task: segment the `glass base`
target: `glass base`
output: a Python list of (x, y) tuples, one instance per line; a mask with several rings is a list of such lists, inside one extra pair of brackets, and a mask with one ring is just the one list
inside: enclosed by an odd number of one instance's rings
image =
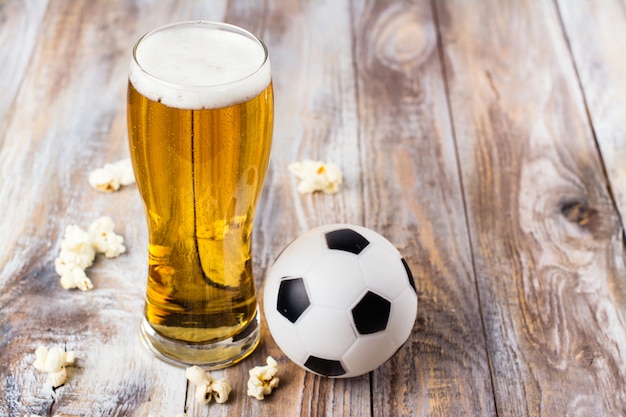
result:
[(217, 369), (224, 368), (237, 363), (252, 353), (260, 341), (260, 328), (259, 311), (258, 306), (254, 316), (245, 328), (232, 337), (218, 342), (204, 344), (200, 343), (190, 343), (178, 341), (161, 336), (153, 329), (145, 318), (142, 320), (140, 332), (142, 342), (157, 358), (175, 366), (184, 367), (197, 365), (205, 369)]

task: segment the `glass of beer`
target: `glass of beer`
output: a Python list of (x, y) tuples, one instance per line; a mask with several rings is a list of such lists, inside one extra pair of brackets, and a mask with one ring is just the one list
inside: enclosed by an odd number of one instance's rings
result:
[(177, 23), (156, 29), (143, 36), (134, 47), (129, 74), (127, 112), (130, 152), (138, 188), (144, 204), (148, 227), (148, 270), (145, 311), (141, 327), (141, 336), (144, 343), (156, 356), (170, 363), (185, 366), (194, 364), (213, 369), (229, 366), (243, 359), (253, 351), (260, 341), (260, 323), (252, 267), (251, 242), (256, 207), (269, 162), (273, 125), (273, 94), (270, 65), (267, 48), (260, 39), (243, 29), (223, 23), (199, 21)]

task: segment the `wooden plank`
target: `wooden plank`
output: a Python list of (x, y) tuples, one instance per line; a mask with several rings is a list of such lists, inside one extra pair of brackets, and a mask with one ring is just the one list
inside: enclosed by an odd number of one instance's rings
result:
[(456, 156), (437, 42), (437, 30), (429, 1), (399, 2), (355, 2), (356, 65), (358, 70), (360, 156), (364, 183), (365, 218), (368, 226), (380, 231), (399, 247), (413, 271), (418, 289), (418, 317), (412, 337), (391, 361), (375, 372), (373, 381), (374, 415), (413, 415), (417, 416), (496, 415), (481, 316), (472, 264)]
[[(356, 110), (356, 96), (352, 55), (350, 18), (348, 3), (326, 1), (316, 4), (277, 1), (272, 4), (264, 21), (266, 25), (264, 32), (275, 68), (274, 75), (276, 118), (272, 162), (270, 170), (267, 202), (272, 204), (271, 208), (263, 209), (263, 213), (275, 213), (270, 227), (291, 232), (286, 235), (278, 234), (280, 246), (286, 244), (298, 234), (321, 224), (337, 222), (362, 223), (363, 217), (361, 199), (361, 170), (357, 153), (358, 145)], [(341, 192), (336, 195), (299, 195), (296, 189), (298, 180), (287, 169), (287, 164), (304, 159), (331, 161), (337, 163), (343, 171), (344, 181)], [(257, 13), (249, 16), (250, 25), (258, 24)], [(243, 2), (244, 10), (250, 10), (249, 3)]]
[(626, 4), (618, 0), (604, 0), (602, 1), (582, 1), (578, 2), (558, 1), (558, 6), (563, 22), (568, 42), (572, 52), (596, 138), (608, 176), (612, 193), (621, 215), (623, 225), (626, 218), (626, 170), (623, 165), (626, 158), (626, 120), (623, 116), (626, 112), (626, 50), (622, 41), (626, 36)]
[[(11, 162), (4, 166), (22, 180), (2, 190), (14, 203), (21, 187), (30, 192), (21, 198), (21, 206), (5, 207), (13, 222), (4, 222), (8, 236), (20, 236), (2, 272), (3, 322), (7, 322), (3, 346), (10, 356), (1, 376), (12, 384), (6, 394), (6, 411), (12, 413), (36, 412), (44, 415), (48, 410), (70, 414), (144, 415), (148, 412), (171, 414), (182, 411), (186, 384), (182, 372), (154, 360), (138, 346), (134, 327), (126, 325), (139, 316), (143, 297), (145, 256), (137, 257), (145, 239), (143, 213), (136, 193), (126, 190), (114, 195), (100, 195), (86, 186), (85, 178), (90, 169), (126, 155), (124, 102), (125, 74), (132, 42), (142, 33), (172, 19), (205, 18), (220, 20), (224, 7), (214, 5), (206, 9), (187, 3), (158, 3), (160, 7), (97, 3), (66, 4), (58, 2), (47, 12), (45, 32), (47, 41), (36, 52), (32, 62), (34, 70), (26, 75), (24, 101), (10, 122), (8, 136), (17, 138), (2, 148), (2, 159)], [(58, 287), (51, 263), (58, 251), (58, 240), (66, 224), (75, 223), (84, 225), (101, 213), (112, 215), (127, 240), (128, 254), (103, 266), (97, 265), (89, 272), (98, 289), (88, 294), (65, 292)], [(261, 405), (284, 411), (284, 405), (305, 410), (309, 414), (332, 412), (349, 414), (354, 410), (369, 410), (369, 383), (367, 377), (348, 381), (333, 381), (313, 376), (287, 364), (283, 401)], [(31, 372), (32, 353), (18, 356), (15, 352), (31, 352), (43, 342), (62, 344), (79, 354), (79, 362), (68, 383), (54, 392), (39, 392), (40, 378)], [(243, 365), (224, 371), (234, 383), (236, 397), (228, 407), (197, 410), (188, 402), (190, 411), (216, 413), (262, 406), (244, 395), (248, 367)], [(282, 235), (275, 234), (275, 225), (269, 224), (266, 241), (285, 243), (299, 232), (285, 226)], [(115, 34), (113, 50), (97, 51), (90, 49), (108, 32)], [(268, 249), (260, 253), (261, 272), (280, 247), (263, 245)], [(27, 312), (31, 293), (37, 294), (38, 309), (35, 317)], [(277, 347), (271, 345), (256, 353), (257, 363)], [(35, 322), (33, 318), (50, 317), (55, 326)], [(31, 172), (25, 158), (36, 158), (36, 170)], [(355, 209), (343, 200), (336, 198), (348, 212)], [(66, 318), (56, 323), (53, 313), (58, 311)], [(29, 92), (35, 89), (42, 100), (39, 104)], [(291, 38), (292, 50), (300, 49), (296, 38)], [(334, 118), (334, 108), (319, 110)], [(37, 112), (48, 106), (56, 111), (43, 114)], [(345, 397), (345, 393), (358, 390), (364, 394)], [(33, 218), (46, 219), (46, 224), (32, 223)], [(26, 339), (18, 329), (32, 332)], [(316, 15), (313, 26), (325, 18)], [(98, 97), (98, 106), (92, 106), (92, 97)], [(283, 137), (290, 144), (292, 137), (284, 132)], [(291, 56), (287, 55), (286, 65), (293, 65)], [(52, 176), (52, 185), (42, 181)], [(110, 317), (116, 317), (123, 322), (111, 322)], [(265, 331), (266, 345), (272, 343)], [(356, 130), (353, 119), (348, 129)], [(30, 290), (33, 279), (39, 284)], [(341, 213), (333, 205), (331, 213)], [(16, 293), (27, 297), (13, 299)], [(316, 204), (305, 198), (305, 205)], [(321, 198), (316, 206), (325, 207)], [(332, 46), (328, 37), (323, 41)], [(126, 296), (118, 298), (121, 290)], [(92, 70), (92, 63), (100, 65)]]
[[(36, 44), (41, 21), (47, 6), (47, 1), (30, 2), (22, 0), (11, 0), (0, 3), (0, 60), (3, 64), (0, 68), (0, 90), (4, 96), (0, 104), (0, 121), (5, 121), (20, 85), (32, 52)], [(5, 123), (0, 123), (0, 143), (1, 143), (4, 131)]]
[[(0, 61), (4, 63), (0, 70), (0, 90), (4, 96), (0, 103), (0, 145), (5, 140), (7, 125), (7, 119), (13, 107), (17, 107), (21, 103), (15, 103), (15, 98), (22, 83), (26, 68), (33, 50), (36, 46), (41, 22), (47, 3), (42, 1), (34, 3), (15, 0), (1, 4), (0, 13)], [(4, 227), (10, 226), (9, 222), (0, 224), (0, 235), (8, 237), (17, 236)], [(3, 251), (0, 255), (0, 262), (5, 263), (8, 258), (9, 251)], [(0, 173), (9, 176), (8, 167), (3, 164), (0, 168)]]
[(624, 257), (621, 227), (606, 186), (607, 182), (588, 122), (582, 96), (554, 3), (531, 1), (456, 1), (435, 2), (440, 29), (452, 114), (470, 224), (470, 233), (499, 416), (580, 415), (610, 416), (623, 414), (626, 409), (626, 395), (624, 391), (626, 331), (623, 283)]
[[(347, 2), (326, 1), (292, 2), (277, 1), (255, 4), (246, 1), (230, 2), (224, 20), (249, 29), (260, 36), (268, 46), (272, 66), (275, 95), (275, 126), (271, 162), (263, 194), (258, 208), (254, 239), (254, 263), (257, 287), (261, 302), (265, 272), (282, 248), (304, 231), (321, 224), (338, 222), (361, 223), (363, 212), (360, 162), (358, 153), (353, 151), (359, 147), (357, 131), (356, 102), (352, 55), (350, 11)], [(290, 361), (279, 349), (272, 339), (263, 320), (263, 342), (256, 352), (241, 364), (214, 374), (225, 376), (235, 385), (233, 401), (218, 407), (197, 406), (189, 391), (187, 406), (191, 415), (204, 416), (260, 415), (343, 416), (370, 416), (370, 384), (368, 375), (348, 380), (323, 378), (306, 372)], [(287, 164), (307, 158), (332, 161), (340, 165), (344, 174), (344, 186), (337, 195), (299, 195), (296, 190), (297, 180), (287, 169)], [(247, 371), (254, 365), (264, 365), (269, 354), (279, 361), (281, 383), (276, 392), (261, 402), (246, 396)]]
[[(142, 312), (146, 278), (146, 232), (142, 204), (133, 186), (114, 194), (102, 194), (88, 187), (87, 176), (91, 170), (127, 156), (125, 100), (128, 64), (133, 43), (147, 30), (198, 11), (185, 2), (143, 3), (105, 0), (85, 2), (54, 1), (48, 7), (38, 42), (28, 64), (14, 109), (7, 120), (5, 139), (1, 144), (0, 232), (3, 237), (3, 250), (0, 259), (0, 364), (0, 411), (1, 415), (47, 414), (88, 415), (146, 415), (150, 413), (172, 415), (184, 411), (187, 384), (184, 371), (167, 365), (155, 359), (140, 346), (137, 329)], [(65, 226), (73, 223), (85, 227), (101, 215), (112, 216), (119, 232), (126, 238), (127, 253), (114, 260), (98, 259), (88, 273), (96, 287), (90, 292), (66, 291), (61, 288), (53, 264)], [(69, 369), (69, 382), (54, 391), (42, 384), (46, 377), (33, 370), (34, 351), (40, 345), (60, 345), (77, 352), (77, 365)], [(220, 3), (213, 3), (203, 14), (224, 13)], [(18, 23), (30, 16), (14, 16)]]
[[(173, 415), (186, 410), (192, 415), (490, 415), (620, 415), (625, 413), (626, 295), (622, 233), (593, 137), (595, 132), (617, 202), (622, 209), (620, 159), (623, 50), (614, 41), (622, 31), (623, 5), (607, 0), (588, 2), (489, 1), (339, 2), (208, 2), (60, 1), (26, 3), (15, 0), (0, 4), (0, 56), (3, 61), (0, 108), (0, 237), (0, 415)], [(130, 48), (139, 35), (161, 24), (186, 19), (225, 20), (252, 29), (268, 43), (273, 63), (277, 110), (274, 155), (257, 220), (254, 266), (261, 295), (265, 272), (280, 249), (299, 233), (318, 224), (341, 221), (365, 224), (387, 236), (405, 255), (417, 279), (420, 300), (418, 320), (410, 340), (391, 361), (369, 376), (344, 381), (317, 377), (296, 367), (279, 351), (264, 326), (263, 346), (242, 364), (212, 374), (229, 378), (235, 388), (227, 405), (196, 406), (182, 370), (160, 363), (141, 348), (137, 336), (145, 283), (145, 227), (142, 204), (133, 186), (108, 196), (90, 189), (85, 180), (91, 169), (126, 156), (125, 88)], [(88, 272), (97, 288), (88, 293), (61, 290), (53, 265), (66, 224), (86, 225), (101, 215), (111, 215), (126, 238), (128, 252), (115, 260), (100, 258)], [(299, 196), (286, 164), (306, 157), (338, 161), (346, 174), (344, 188), (338, 195)], [(58, 344), (78, 353), (67, 384), (54, 391), (43, 386), (44, 376), (31, 367), (36, 346)], [(263, 403), (245, 396), (247, 371), (271, 354), (281, 362), (281, 387)], [(23, 49), (8, 42), (19, 38)]]

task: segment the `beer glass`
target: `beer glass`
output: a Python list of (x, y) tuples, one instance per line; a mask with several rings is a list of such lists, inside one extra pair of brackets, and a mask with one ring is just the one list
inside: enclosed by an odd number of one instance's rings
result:
[(134, 47), (129, 73), (127, 112), (130, 152), (138, 188), (145, 207), (148, 226), (148, 270), (145, 311), (141, 327), (141, 336), (144, 343), (156, 356), (172, 364), (197, 365), (215, 369), (236, 363), (251, 353), (260, 341), (259, 315), (252, 269), (251, 240), (256, 207), (269, 161), (273, 126), (273, 94), (270, 65), (267, 49), (260, 39), (243, 29), (223, 23), (198, 21), (178, 23), (159, 28), (143, 36)]

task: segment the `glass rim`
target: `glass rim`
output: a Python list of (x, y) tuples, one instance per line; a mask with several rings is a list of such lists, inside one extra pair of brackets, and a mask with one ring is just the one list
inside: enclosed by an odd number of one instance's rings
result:
[[(146, 76), (163, 85), (172, 87), (178, 89), (222, 89), (241, 84), (244, 81), (253, 77), (263, 70), (269, 63), (269, 51), (265, 43), (255, 34), (243, 28), (233, 24), (218, 21), (202, 20), (190, 20), (171, 23), (157, 27), (145, 33), (137, 40), (132, 49), (132, 60), (140, 72)], [(169, 81), (153, 74), (142, 66), (137, 57), (137, 51), (143, 41), (152, 35), (160, 32), (183, 26), (195, 26), (200, 27), (213, 28), (226, 31), (244, 36), (258, 44), (262, 48), (264, 55), (264, 59), (256, 69), (243, 77), (231, 81), (214, 84), (186, 84)]]

